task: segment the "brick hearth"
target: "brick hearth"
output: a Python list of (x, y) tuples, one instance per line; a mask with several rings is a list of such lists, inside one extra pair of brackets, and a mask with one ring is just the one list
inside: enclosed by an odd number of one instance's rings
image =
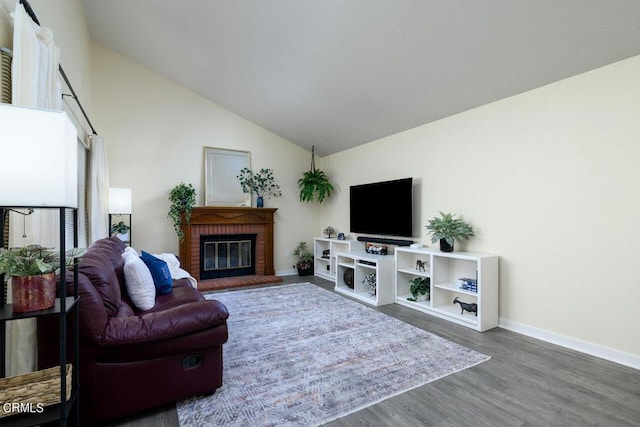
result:
[(183, 224), (184, 241), (180, 243), (179, 251), (182, 267), (190, 273), (196, 280), (200, 281), (200, 235), (229, 234), (256, 234), (256, 257), (255, 262), (256, 276), (274, 275), (273, 250), (273, 219), (276, 208), (222, 207), (197, 207), (193, 209), (190, 224)]
[(217, 290), (251, 286), (280, 283), (284, 280), (276, 275), (270, 276), (244, 275), (246, 276), (240, 276), (203, 280), (198, 282), (198, 289), (201, 291), (213, 291)]

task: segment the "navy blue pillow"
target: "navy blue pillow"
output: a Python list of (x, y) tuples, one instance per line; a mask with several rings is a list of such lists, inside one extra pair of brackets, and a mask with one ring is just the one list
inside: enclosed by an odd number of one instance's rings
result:
[(168, 265), (166, 262), (142, 250), (140, 257), (149, 269), (155, 285), (157, 295), (162, 295), (170, 293), (172, 290), (172, 279)]

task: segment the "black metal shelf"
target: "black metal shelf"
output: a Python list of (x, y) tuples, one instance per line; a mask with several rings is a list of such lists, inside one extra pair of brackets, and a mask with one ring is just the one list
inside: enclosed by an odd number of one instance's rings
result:
[[(77, 262), (74, 262), (74, 273), (73, 296), (67, 296), (66, 281), (66, 264), (65, 260), (66, 244), (66, 212), (68, 208), (73, 211), (74, 248), (78, 246), (77, 220), (78, 208), (59, 206), (0, 206), (0, 209), (14, 208), (55, 209), (59, 211), (59, 228), (60, 250), (61, 254), (58, 287), (60, 297), (55, 299), (54, 307), (48, 309), (23, 313), (13, 313), (13, 304), (5, 304), (4, 295), (0, 299), (0, 322), (2, 335), (0, 341), (3, 360), (5, 360), (5, 321), (50, 316), (58, 316), (60, 320), (60, 366), (65, 367), (69, 361), (72, 365), (71, 395), (70, 399), (66, 399), (67, 390), (64, 369), (61, 368), (60, 381), (60, 403), (48, 406), (40, 413), (21, 413), (9, 415), (0, 419), (0, 426), (25, 426), (38, 425), (58, 420), (61, 426), (66, 426), (69, 420), (74, 425), (79, 425), (79, 409), (78, 405), (79, 385), (79, 307)], [(73, 346), (73, 355), (70, 359), (67, 354), (67, 325), (72, 327), (71, 337)], [(0, 217), (0, 228), (4, 231), (4, 209)], [(68, 323), (70, 311), (73, 311), (73, 323)], [(4, 361), (0, 370), (1, 376), (5, 376)]]
[[(31, 312), (19, 313), (13, 313), (13, 304), (7, 304), (3, 306), (0, 306), (0, 321), (5, 321), (14, 320), (48, 316), (62, 313), (60, 298), (56, 298), (54, 306), (48, 309)], [(78, 298), (70, 297), (65, 297), (65, 312), (68, 313), (78, 301)]]

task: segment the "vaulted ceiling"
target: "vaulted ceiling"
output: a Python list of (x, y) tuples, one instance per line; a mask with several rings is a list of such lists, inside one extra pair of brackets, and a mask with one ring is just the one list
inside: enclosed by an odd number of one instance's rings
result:
[(167, 78), (305, 148), (315, 145), (319, 155), (330, 154), (467, 110), (640, 54), (640, 0), (214, 0), (83, 0), (92, 38)]

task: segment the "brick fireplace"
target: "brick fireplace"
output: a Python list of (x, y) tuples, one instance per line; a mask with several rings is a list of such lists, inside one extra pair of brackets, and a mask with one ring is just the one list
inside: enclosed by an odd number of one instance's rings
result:
[(179, 244), (179, 253), (182, 267), (190, 273), (196, 280), (200, 281), (201, 261), (200, 240), (201, 236), (215, 235), (256, 234), (255, 255), (255, 275), (264, 276), (274, 275), (273, 247), (274, 227), (274, 214), (277, 208), (224, 207), (195, 207), (192, 212), (191, 223), (182, 225), (182, 230), (184, 234), (184, 241)]

